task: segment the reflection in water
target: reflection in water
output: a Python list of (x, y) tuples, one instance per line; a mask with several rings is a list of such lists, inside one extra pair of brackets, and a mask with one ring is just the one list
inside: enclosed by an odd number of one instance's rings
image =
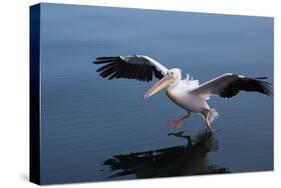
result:
[(111, 177), (116, 177), (130, 175), (134, 175), (138, 178), (164, 177), (173, 176), (193, 175), (206, 174), (225, 173), (229, 173), (228, 169), (209, 164), (208, 159), (208, 154), (210, 151), (214, 151), (218, 149), (217, 141), (215, 139), (213, 134), (207, 131), (200, 131), (197, 135), (193, 136), (184, 135), (183, 132), (171, 133), (167, 136), (174, 136), (178, 138), (183, 138), (187, 140), (187, 144), (183, 145), (160, 149), (152, 151), (147, 151), (127, 154), (123, 154), (115, 155), (111, 158), (105, 161), (104, 160), (104, 165), (110, 166), (111, 171), (116, 172)]

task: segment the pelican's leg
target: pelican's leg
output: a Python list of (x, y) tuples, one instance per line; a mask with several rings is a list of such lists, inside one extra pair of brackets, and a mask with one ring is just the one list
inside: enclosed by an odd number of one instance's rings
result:
[(210, 132), (212, 132), (212, 128), (209, 121), (211, 113), (211, 111), (207, 109), (205, 111), (204, 109), (203, 116), (204, 114), (204, 119), (207, 127)]
[(190, 117), (191, 113), (190, 111), (187, 111), (187, 114), (181, 117), (176, 119), (176, 120), (169, 121), (168, 124), (173, 127), (176, 128), (180, 128), (183, 124), (184, 120), (189, 117)]

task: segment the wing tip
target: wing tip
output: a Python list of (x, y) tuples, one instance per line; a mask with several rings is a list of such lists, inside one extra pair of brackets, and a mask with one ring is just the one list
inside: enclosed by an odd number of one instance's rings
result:
[(267, 79), (269, 78), (265, 76), (261, 77), (255, 77), (254, 79), (260, 80)]
[(272, 85), (271, 83), (264, 81), (262, 81), (269, 78), (265, 76), (261, 76), (263, 77), (258, 77), (254, 78), (261, 86), (262, 90), (261, 94), (262, 93), (268, 96), (273, 96)]
[(269, 85), (263, 85), (264, 94), (268, 96), (273, 96), (273, 94), (272, 87)]
[(108, 56), (104, 57), (98, 57), (91, 63), (96, 64), (103, 64), (113, 62), (122, 60), (121, 59), (121, 57), (119, 56)]
[[(269, 83), (264, 81), (256, 80), (256, 79), (255, 77), (255, 81), (259, 83), (257, 84), (259, 84), (261, 88), (259, 92), (264, 94), (268, 96), (273, 96), (272, 85)], [(259, 77), (262, 78), (266, 78), (264, 77)]]
[(269, 78), (265, 76), (264, 76), (260, 76), (262, 77), (258, 77), (252, 78), (246, 77), (241, 80), (243, 80), (247, 81), (248, 79), (252, 84), (253, 82), (253, 86), (251, 86), (255, 89), (249, 90), (245, 90), (248, 91), (255, 91), (268, 96), (272, 96), (273, 94), (272, 90), (272, 86), (271, 83), (264, 81), (264, 80)]
[(121, 57), (119, 56), (100, 56), (102, 57), (97, 57), (96, 60), (103, 60), (116, 59)]

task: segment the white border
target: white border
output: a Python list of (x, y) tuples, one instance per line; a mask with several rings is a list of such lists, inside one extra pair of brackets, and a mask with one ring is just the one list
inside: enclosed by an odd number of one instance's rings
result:
[[(28, 59), (29, 61), (28, 36), (29, 27), (28, 18), (29, 14), (28, 6), (40, 2), (33, 0), (28, 1), (20, 0), (1, 1), (0, 21), (1, 25), (1, 53), (0, 84), (1, 88), (0, 123), (1, 128), (0, 133), (0, 147), (1, 151), (0, 158), (0, 187), (38, 187), (28, 182), (28, 140), (29, 136), (28, 123), (28, 72)], [(244, 15), (267, 16), (275, 17), (275, 86), (280, 82), (280, 73), (276, 72), (280, 69), (280, 35), (281, 31), (280, 26), (280, 6), (277, 0), (190, 0), (171, 0), (167, 1), (161, 0), (94, 0), (90, 1), (74, 0), (57, 0), (55, 1), (43, 1), (47, 2), (94, 5), (120, 7), (141, 8), (163, 10), (173, 10), (193, 12), (202, 12)], [(168, 187), (182, 186), (193, 187), (246, 187), (271, 187), (276, 186), (280, 177), (280, 124), (279, 109), (280, 99), (275, 97), (275, 130), (275, 172), (255, 173), (245, 173), (230, 175), (217, 175), (174, 178), (130, 181), (125, 181), (102, 183), (91, 183), (60, 185), (56, 187), (75, 187), (75, 186), (104, 188), (115, 187), (155, 187), (159, 186)], [(275, 87), (275, 95), (280, 97), (280, 88)]]

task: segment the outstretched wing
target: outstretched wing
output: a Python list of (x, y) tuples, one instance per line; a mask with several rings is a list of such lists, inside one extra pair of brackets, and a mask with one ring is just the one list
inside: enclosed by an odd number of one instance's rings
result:
[(167, 73), (168, 69), (161, 64), (155, 60), (147, 56), (141, 55), (135, 55), (131, 56), (127, 56), (107, 57), (99, 57), (92, 63), (97, 64), (103, 64), (103, 66), (96, 70), (101, 73), (99, 75), (110, 80), (114, 78), (116, 79), (123, 78), (132, 79), (136, 79), (140, 81), (145, 81), (149, 82), (150, 81), (155, 77), (159, 79), (161, 79)]
[(240, 75), (228, 73), (227, 73), (218, 77), (203, 84), (191, 91), (192, 94), (199, 95), (209, 98), (207, 97), (214, 95), (220, 96), (224, 98), (230, 98), (236, 95), (241, 91), (254, 92), (258, 92), (267, 95), (271, 95), (272, 93), (271, 84), (261, 80), (266, 78), (267, 77), (250, 78)]

